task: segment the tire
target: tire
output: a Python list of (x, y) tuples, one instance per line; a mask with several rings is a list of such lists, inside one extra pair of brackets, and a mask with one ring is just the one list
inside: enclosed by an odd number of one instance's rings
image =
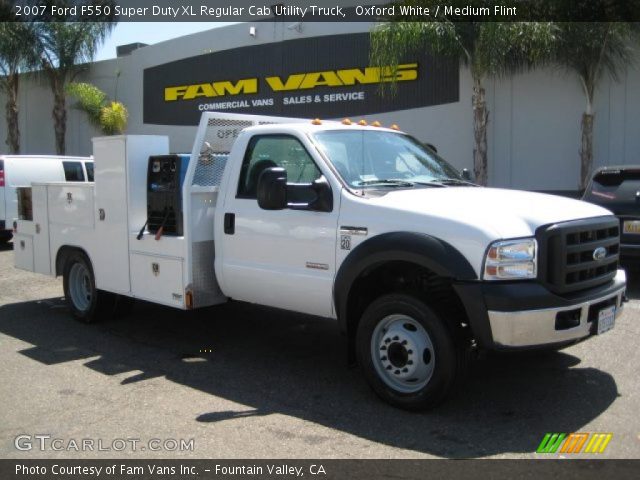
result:
[(84, 323), (93, 323), (103, 320), (114, 312), (117, 295), (97, 289), (95, 285), (95, 279), (91, 263), (87, 256), (83, 252), (75, 251), (67, 256), (63, 271), (63, 285), (65, 297), (74, 318)]
[(403, 294), (390, 294), (381, 297), (370, 304), (361, 317), (356, 336), (356, 349), (358, 362), (368, 383), (377, 395), (391, 405), (408, 410), (424, 410), (435, 407), (449, 395), (465, 373), (468, 356), (468, 349), (463, 342), (458, 340), (436, 311), (414, 296)]

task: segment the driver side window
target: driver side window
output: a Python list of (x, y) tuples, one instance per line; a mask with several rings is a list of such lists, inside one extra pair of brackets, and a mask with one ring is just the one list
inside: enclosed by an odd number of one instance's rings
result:
[(276, 167), (281, 167), (286, 170), (288, 183), (311, 183), (320, 177), (321, 173), (315, 164), (313, 160), (299, 140), (289, 135), (257, 135), (250, 140), (241, 169), (237, 194), (237, 198), (256, 199), (257, 185), (260, 174), (267, 168)]

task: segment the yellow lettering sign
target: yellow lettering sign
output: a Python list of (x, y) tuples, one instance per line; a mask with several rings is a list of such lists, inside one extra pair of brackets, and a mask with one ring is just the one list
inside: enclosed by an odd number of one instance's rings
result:
[(230, 81), (223, 81), (210, 83), (181, 86), (165, 87), (165, 101), (188, 100), (194, 99), (200, 97), (208, 97), (206, 98), (228, 95), (251, 94), (258, 92), (258, 78), (256, 78), (238, 80), (235, 84)]
[(294, 90), (298, 89), (301, 83), (305, 76), (305, 74), (296, 74), (288, 76), (286, 83), (283, 83), (280, 77), (266, 77), (266, 81), (269, 85), (273, 91), (283, 91)]
[[(418, 79), (418, 63), (400, 64), (396, 69), (389, 67), (366, 67), (362, 69), (356, 68), (292, 74), (284, 78), (277, 76), (269, 76), (264, 79), (273, 92), (313, 89), (322, 86), (332, 87), (349, 86), (360, 84), (371, 84), (395, 81), (412, 81)], [(254, 94), (258, 92), (258, 78), (248, 78), (235, 81), (221, 81), (209, 83), (166, 87), (164, 91), (165, 101), (190, 100), (202, 97), (211, 97), (246, 94)]]

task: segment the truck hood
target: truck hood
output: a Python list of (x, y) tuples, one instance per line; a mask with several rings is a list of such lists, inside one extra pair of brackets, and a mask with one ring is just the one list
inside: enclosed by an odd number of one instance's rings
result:
[(553, 195), (506, 189), (467, 187), (449, 187), (445, 188), (419, 188), (408, 190), (397, 190), (369, 200), (381, 208), (409, 212), (446, 221), (481, 227), (484, 231), (492, 231), (496, 238), (513, 238), (533, 235), (538, 227), (548, 224), (591, 217), (611, 215), (611, 212), (603, 208), (586, 202)]

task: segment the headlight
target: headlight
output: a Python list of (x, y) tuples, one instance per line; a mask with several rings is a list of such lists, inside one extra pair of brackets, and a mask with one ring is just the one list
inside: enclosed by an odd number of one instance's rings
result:
[(537, 241), (533, 238), (501, 241), (492, 243), (489, 248), (485, 259), (483, 280), (491, 280), (528, 279), (537, 277)]

